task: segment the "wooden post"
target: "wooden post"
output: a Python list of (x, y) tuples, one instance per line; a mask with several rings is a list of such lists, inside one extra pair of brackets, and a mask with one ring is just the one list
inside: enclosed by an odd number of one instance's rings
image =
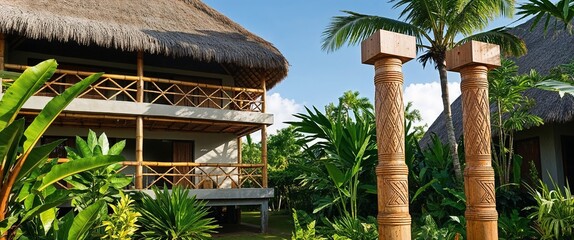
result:
[(500, 51), (498, 45), (472, 41), (453, 49), (447, 52), (446, 62), (448, 70), (461, 73), (461, 87), (463, 118), (464, 144), (466, 166), (464, 170), (464, 184), (466, 199), (466, 210), (465, 214), (467, 225), (467, 239), (472, 240), (493, 240), (498, 239), (497, 222), (498, 215), (496, 210), (495, 193), (495, 177), (491, 162), (491, 146), (490, 109), (488, 97), (488, 88), (487, 73), (488, 69), (500, 66)]
[(380, 30), (362, 42), (362, 63), (375, 65), (375, 104), (378, 157), (379, 162), (376, 169), (377, 179), (378, 205), (378, 213), (379, 239), (411, 239), (411, 218), (409, 212), (408, 183), (408, 169), (405, 163), (405, 158), (403, 84), (402, 64), (416, 57), (416, 45), (414, 37), (386, 31)]
[[(143, 165), (142, 167), (143, 161), (143, 116), (137, 116), (136, 121), (136, 160), (138, 164), (136, 167), (136, 171), (135, 184), (136, 189), (143, 189)], [(143, 81), (143, 52), (139, 51), (137, 55), (137, 75), (139, 78), (137, 84), (137, 102), (142, 103), (144, 98), (143, 89), (144, 84)]]
[[(263, 188), (267, 188), (268, 186), (268, 176), (267, 155), (267, 125), (263, 125), (261, 129), (261, 159), (263, 164), (262, 175), (262, 182)], [(266, 113), (266, 83), (264, 79), (262, 82), (262, 88), (263, 92), (262, 97), (262, 113)]]
[(137, 93), (136, 98), (137, 102), (143, 102), (144, 98), (144, 94), (143, 89), (144, 91), (144, 86), (143, 75), (144, 77), (143, 70), (143, 53), (142, 51), (138, 51), (137, 56), (137, 75), (139, 78), (137, 84)]
[[(5, 58), (5, 37), (3, 33), (0, 33), (0, 71), (4, 70)], [(0, 94), (1, 94), (3, 90), (3, 86), (2, 85), (3, 81), (1, 77), (0, 79)]]
[(240, 164), (242, 163), (242, 141), (241, 137), (238, 137), (237, 140), (237, 153), (238, 151), (237, 158), (237, 163)]

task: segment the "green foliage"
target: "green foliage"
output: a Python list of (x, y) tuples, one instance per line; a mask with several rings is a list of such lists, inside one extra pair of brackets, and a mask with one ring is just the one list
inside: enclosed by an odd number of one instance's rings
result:
[[(405, 121), (409, 124), (422, 120), (422, 117), (419, 110), (417, 109), (413, 109), (412, 102), (408, 102), (406, 106), (405, 107)], [(428, 125), (426, 124), (422, 126), (413, 126), (412, 129), (412, 133), (416, 139), (419, 140), (423, 137), (425, 133), (425, 129)], [(410, 131), (407, 131), (407, 133), (411, 133)]]
[(426, 215), (422, 217), (423, 225), (413, 228), (413, 239), (420, 240), (431, 240), (454, 239), (458, 239), (457, 236), (459, 237), (466, 232), (464, 228), (465, 222), (458, 218), (454, 217), (451, 219), (454, 224), (447, 225), (447, 227), (439, 227), (431, 215)]
[(109, 204), (113, 211), (112, 215), (107, 220), (102, 222), (105, 229), (105, 234), (102, 239), (130, 240), (137, 230), (139, 226), (136, 223), (138, 218), (142, 215), (135, 211), (133, 205), (134, 200), (132, 200), (129, 196), (124, 194), (120, 191), (120, 199), (117, 206)]
[(352, 114), (356, 113), (359, 114), (365, 114), (368, 112), (372, 112), (374, 108), (371, 102), (368, 98), (358, 96), (361, 94), (357, 91), (350, 90), (343, 93), (343, 96), (339, 97), (338, 104), (333, 103), (329, 103), (325, 108), (325, 115), (332, 119), (339, 117), (346, 119), (353, 117)]
[(316, 109), (312, 111), (307, 108), (307, 113), (294, 115), (301, 121), (291, 123), (304, 137), (300, 140), (313, 144), (305, 148), (305, 156), (311, 157), (310, 161), (323, 165), (316, 168), (300, 166), (307, 170), (302, 176), (304, 185), (324, 187), (335, 190), (318, 202), (314, 212), (319, 212), (327, 208), (335, 206), (341, 215), (349, 215), (353, 218), (357, 218), (359, 205), (358, 196), (364, 194), (365, 190), (359, 188), (360, 178), (364, 173), (373, 171), (377, 158), (374, 120), (374, 116), (368, 111), (363, 114), (354, 113), (355, 118), (347, 118), (340, 111), (336, 119), (331, 119)]
[(546, 31), (550, 22), (552, 16), (555, 30), (559, 21), (564, 25), (564, 29), (566, 29), (572, 34), (572, 21), (574, 18), (574, 1), (566, 0), (560, 0), (555, 3), (549, 0), (528, 0), (530, 1), (519, 6), (519, 10), (518, 14), (522, 15), (522, 18), (534, 16), (534, 22), (531, 27), (531, 31), (542, 19), (544, 23), (544, 30)]
[(275, 134), (269, 136), (267, 144), (268, 148), (268, 155), (269, 171), (280, 171), (286, 169), (289, 164), (289, 160), (297, 157), (301, 154), (302, 148), (300, 144), (297, 141), (298, 138), (302, 137), (300, 133), (296, 131), (294, 126), (289, 126), (289, 127), (281, 129)]
[(164, 189), (160, 190), (156, 187), (152, 188), (155, 197), (143, 194), (141, 201), (137, 206), (137, 210), (142, 214), (139, 219), (141, 226), (139, 234), (146, 239), (210, 239), (211, 235), (218, 226), (214, 224), (214, 219), (206, 217), (208, 213), (205, 203), (196, 200), (195, 196), (190, 196), (189, 189), (185, 189), (179, 186), (175, 187), (169, 191), (164, 185)]
[(416, 218), (428, 215), (439, 223), (439, 225), (446, 224), (451, 218), (451, 216), (462, 216), (465, 208), (465, 197), (462, 188), (462, 183), (456, 180), (452, 166), (452, 161), (449, 147), (441, 142), (436, 135), (431, 135), (432, 142), (427, 148), (420, 153), (422, 156), (414, 156), (410, 158), (415, 159), (407, 162), (409, 167), (409, 183), (412, 215)]
[(546, 77), (547, 80), (537, 83), (536, 86), (537, 88), (550, 91), (557, 91), (562, 98), (565, 94), (569, 94), (574, 96), (574, 61), (571, 62), (554, 67), (550, 70), (550, 74)]
[(528, 187), (531, 195), (536, 201), (536, 205), (530, 208), (535, 211), (528, 217), (535, 220), (542, 239), (564, 239), (573, 237), (574, 233), (574, 198), (568, 185), (561, 190), (559, 186), (552, 179), (553, 189), (552, 191), (544, 182), (540, 181), (536, 189), (532, 187)]
[[(132, 182), (132, 178), (120, 173), (119, 170), (123, 165), (116, 163), (108, 165), (104, 168), (81, 172), (64, 179), (69, 184), (73, 186), (75, 194), (72, 204), (77, 210), (81, 210), (97, 201), (102, 200), (112, 203), (117, 200), (122, 189)], [(86, 141), (80, 137), (76, 137), (76, 142), (77, 150), (66, 146), (67, 156), (71, 163), (79, 160), (77, 159), (94, 158), (100, 158), (106, 156), (120, 155), (125, 146), (125, 140), (122, 140), (110, 147), (108, 139), (104, 132), (98, 138), (95, 133), (90, 129)]]
[[(57, 165), (52, 160), (49, 164), (47, 160), (48, 154), (60, 143), (53, 143), (40, 146), (36, 146), (42, 135), (62, 110), (76, 97), (101, 76), (101, 74), (94, 74), (68, 88), (64, 92), (50, 100), (28, 127), (24, 129), (24, 120), (14, 120), (25, 102), (51, 78), (56, 69), (57, 64), (55, 60), (47, 60), (27, 70), (7, 89), (0, 102), (0, 157), (2, 161), (0, 168), (0, 225), (4, 231), (0, 234), (12, 237), (22, 233), (22, 230), (16, 231), (19, 225), (37, 223), (42, 226), (48, 228), (55, 222), (55, 211), (54, 207), (65, 201), (68, 195), (57, 190), (51, 185), (57, 181), (79, 172), (98, 168), (114, 162), (123, 161), (122, 157), (107, 157)], [(49, 229), (44, 229), (43, 235), (48, 233)], [(7, 212), (9, 204), (11, 209)]]
[(92, 227), (98, 220), (99, 215), (102, 209), (106, 206), (105, 202), (100, 200), (80, 211), (77, 216), (74, 217), (72, 224), (68, 233), (68, 240), (80, 239), (84, 239), (88, 237)]
[(505, 213), (501, 213), (499, 219), (498, 223), (499, 233), (499, 239), (506, 240), (514, 240), (535, 239), (536, 232), (534, 230), (531, 226), (531, 222), (529, 218), (521, 216), (520, 215), (517, 209), (513, 209), (510, 214)]
[(245, 144), (242, 145), (242, 163), (253, 164), (257, 164), (261, 163), (261, 143), (254, 143), (250, 135), (247, 135)]
[[(500, 185), (506, 185), (515, 180), (513, 183), (520, 184), (520, 178), (519, 173), (521, 158), (517, 160), (513, 150), (514, 134), (516, 131), (520, 131), (527, 127), (543, 125), (543, 120), (539, 117), (528, 112), (535, 102), (524, 95), (525, 91), (534, 87), (535, 83), (539, 81), (541, 77), (533, 70), (529, 75), (517, 75), (518, 68), (514, 62), (506, 59), (502, 61), (502, 66), (489, 72), (489, 103), (497, 107), (491, 117), (493, 130), (496, 134), (498, 141), (493, 141), (493, 163)], [(514, 172), (513, 169), (519, 169)]]
[(378, 231), (376, 223), (376, 218), (372, 217), (368, 217), (366, 222), (364, 222), (359, 219), (354, 219), (347, 216), (343, 216), (336, 218), (333, 222), (329, 222), (331, 226), (332, 230), (332, 238), (335, 240), (374, 240), (378, 239)]
[(326, 240), (326, 238), (321, 237), (317, 235), (315, 228), (315, 225), (316, 221), (310, 221), (305, 228), (302, 227), (299, 221), (298, 214), (297, 216), (297, 212), (294, 208), (292, 211), (293, 213), (294, 231), (292, 234), (292, 240)]
[(553, 80), (547, 80), (536, 84), (536, 87), (545, 90), (558, 92), (561, 97), (563, 98), (564, 94), (569, 94), (574, 96), (574, 85), (571, 83)]

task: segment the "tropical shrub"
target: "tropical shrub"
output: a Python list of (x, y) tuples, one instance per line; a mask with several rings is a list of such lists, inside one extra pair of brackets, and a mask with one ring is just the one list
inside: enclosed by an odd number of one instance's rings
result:
[(439, 227), (451, 220), (451, 216), (463, 216), (465, 207), (465, 196), (463, 190), (462, 182), (457, 181), (451, 161), (449, 146), (444, 144), (435, 135), (431, 135), (431, 143), (426, 149), (421, 151), (419, 157), (413, 156), (414, 160), (407, 162), (410, 171), (409, 176), (410, 197), (411, 201), (410, 207), (412, 217), (419, 218), (425, 222), (424, 215), (429, 215), (433, 218), (433, 222), (438, 223)]
[(431, 215), (426, 215), (421, 218), (423, 223), (421, 226), (415, 226), (413, 229), (413, 239), (420, 240), (431, 240), (454, 239), (461, 239), (460, 237), (466, 232), (464, 227), (465, 223), (461, 218), (452, 217), (453, 224), (447, 224), (446, 227), (439, 227)]
[(508, 240), (516, 240), (531, 239), (535, 239), (536, 233), (531, 225), (531, 221), (529, 218), (521, 216), (517, 209), (513, 209), (510, 214), (506, 213), (500, 213), (498, 224), (499, 232), (499, 239)]
[[(307, 113), (294, 115), (301, 121), (289, 123), (295, 126), (297, 131), (305, 135), (299, 139), (312, 145), (304, 147), (304, 156), (308, 159), (309, 163), (298, 167), (304, 170), (301, 176), (302, 182), (304, 186), (323, 189), (321, 191), (326, 193), (317, 203), (313, 213), (320, 212), (327, 208), (336, 208), (338, 214), (357, 218), (361, 199), (368, 200), (361, 197), (367, 194), (367, 189), (373, 189), (375, 181), (374, 170), (377, 160), (374, 115), (369, 111), (359, 112), (355, 110), (353, 118), (339, 111), (336, 119), (330, 118), (315, 108), (313, 111), (307, 108)], [(368, 178), (369, 181), (360, 182)]]
[(536, 83), (542, 79), (533, 69), (528, 75), (517, 75), (518, 67), (513, 61), (504, 59), (502, 62), (502, 66), (489, 72), (489, 100), (491, 105), (495, 106), (495, 111), (492, 112), (491, 121), (492, 128), (495, 136), (495, 141), (492, 141), (492, 148), (493, 166), (498, 177), (498, 185), (505, 186), (510, 183), (521, 184), (521, 178), (520, 173), (522, 158), (514, 153), (514, 133), (528, 127), (543, 125), (543, 119), (528, 112), (535, 102), (524, 95), (525, 91), (534, 87)]
[(571, 192), (570, 188), (568, 184), (562, 190), (552, 179), (553, 189), (552, 191), (544, 182), (540, 181), (536, 189), (532, 187), (528, 186), (531, 196), (536, 200), (536, 205), (529, 208), (535, 211), (528, 217), (534, 219), (542, 239), (566, 239), (574, 236), (574, 197)]
[(105, 234), (102, 239), (130, 240), (137, 230), (139, 226), (136, 224), (137, 220), (141, 215), (140, 213), (135, 211), (133, 205), (134, 201), (127, 195), (120, 192), (120, 199), (117, 206), (109, 203), (109, 207), (112, 208), (113, 212), (109, 218), (102, 222), (104, 228)]
[(332, 230), (331, 235), (334, 240), (374, 240), (378, 239), (378, 231), (376, 222), (376, 218), (372, 217), (368, 217), (365, 222), (360, 219), (354, 219), (347, 216), (342, 216), (335, 219), (331, 222), (329, 220)]
[[(63, 179), (74, 188), (74, 197), (71, 204), (78, 210), (80, 210), (99, 200), (103, 200), (109, 203), (113, 203), (119, 199), (121, 190), (132, 182), (132, 177), (127, 176), (119, 172), (122, 165), (118, 163), (108, 165), (104, 168), (85, 171)], [(90, 129), (86, 141), (80, 137), (76, 137), (76, 149), (68, 147), (66, 147), (67, 155), (69, 161), (74, 161), (88, 157), (93, 157), (111, 155), (120, 155), (125, 146), (125, 140), (120, 141), (110, 147), (108, 139), (104, 132), (98, 138), (95, 133)]]
[(296, 210), (294, 208), (292, 211), (293, 213), (294, 231), (292, 234), (292, 240), (326, 240), (326, 238), (319, 236), (318, 235), (315, 228), (316, 221), (314, 220), (308, 220), (308, 222), (305, 228), (302, 227)]
[[(65, 221), (56, 221), (54, 208), (69, 199), (70, 195), (54, 188), (53, 184), (60, 180), (77, 173), (109, 165), (123, 160), (122, 156), (97, 156), (85, 158), (80, 161), (57, 164), (52, 160), (49, 164), (47, 160), (49, 154), (61, 141), (54, 142), (40, 146), (36, 146), (42, 135), (63, 109), (92, 83), (99, 78), (102, 74), (94, 74), (68, 88), (61, 94), (51, 99), (29, 126), (24, 128), (24, 119), (15, 120), (24, 103), (49, 80), (56, 70), (57, 64), (55, 60), (48, 60), (24, 71), (5, 92), (0, 103), (0, 157), (3, 161), (0, 166), (0, 216), (0, 232), (3, 236), (14, 237), (21, 232), (19, 226), (35, 222), (40, 216), (42, 226), (51, 226)], [(59, 231), (71, 230), (65, 234), (76, 237), (82, 237), (82, 232), (75, 231), (79, 224), (90, 222), (83, 211), (78, 214), (78, 219), (73, 227), (62, 226)], [(96, 203), (90, 210), (98, 208), (101, 204)], [(74, 221), (76, 217), (72, 215), (66, 219)]]
[(155, 239), (159, 240), (164, 239), (176, 240), (197, 239), (210, 239), (212, 234), (217, 227), (213, 218), (207, 218), (208, 210), (205, 206), (205, 203), (198, 200), (193, 196), (189, 196), (189, 189), (185, 189), (179, 185), (170, 190), (165, 185), (163, 190), (153, 187), (153, 197), (145, 194), (141, 197), (141, 201), (137, 205), (137, 211), (142, 214), (139, 219), (141, 226), (138, 234), (145, 239)]

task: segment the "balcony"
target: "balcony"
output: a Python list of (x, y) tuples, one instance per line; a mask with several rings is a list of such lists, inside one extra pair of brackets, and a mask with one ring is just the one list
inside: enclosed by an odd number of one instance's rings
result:
[[(138, 102), (176, 106), (197, 107), (252, 112), (264, 112), (264, 89), (256, 89), (214, 85), (167, 79), (111, 74), (105, 74), (78, 97), (80, 98), (110, 101)], [(41, 89), (36, 92), (34, 96), (55, 96), (61, 93), (67, 88), (94, 73), (81, 71), (63, 70), (58, 69), (54, 75)], [(11, 64), (5, 64), (5, 68), (10, 71), (22, 72), (30, 66)], [(3, 79), (3, 83), (8, 84), (14, 80)], [(142, 81), (143, 88), (138, 88), (138, 81)], [(139, 102), (138, 96), (142, 96)]]
[[(143, 169), (142, 174), (138, 177), (136, 168), (140, 163), (135, 161), (126, 161), (122, 163), (123, 167), (119, 171), (124, 173), (129, 176), (133, 176), (133, 182), (129, 186), (134, 190), (138, 178), (142, 179), (143, 185), (137, 190), (149, 190), (154, 186), (161, 188), (165, 185), (170, 189), (174, 186), (181, 186), (191, 189), (229, 189), (252, 188), (264, 188), (264, 179), (263, 170), (264, 164), (213, 163), (173, 162), (157, 162), (145, 161), (141, 162)], [(66, 184), (58, 183), (60, 187), (67, 188)], [(67, 159), (60, 158), (58, 162), (66, 162)]]

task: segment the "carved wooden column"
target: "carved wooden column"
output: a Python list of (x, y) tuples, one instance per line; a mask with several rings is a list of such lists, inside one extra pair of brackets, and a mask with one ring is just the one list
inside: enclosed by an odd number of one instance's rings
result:
[(467, 239), (472, 240), (479, 240), (498, 239), (497, 224), (498, 215), (496, 210), (495, 195), (495, 183), (494, 172), (491, 162), (491, 148), (490, 107), (488, 97), (488, 88), (487, 73), (488, 69), (500, 66), (500, 51), (498, 45), (472, 41), (448, 51), (446, 61), (448, 70), (460, 72), (461, 76), (461, 88), (463, 111), (464, 144), (466, 164), (464, 172), (464, 183), (466, 199), (466, 210), (465, 214), (467, 225)]
[(414, 37), (381, 30), (362, 42), (362, 63), (375, 65), (375, 106), (378, 155), (378, 165), (376, 169), (378, 198), (378, 211), (379, 239), (411, 239), (411, 218), (409, 212), (408, 183), (408, 169), (405, 163), (405, 158), (403, 84), (402, 64), (416, 57), (416, 45)]

